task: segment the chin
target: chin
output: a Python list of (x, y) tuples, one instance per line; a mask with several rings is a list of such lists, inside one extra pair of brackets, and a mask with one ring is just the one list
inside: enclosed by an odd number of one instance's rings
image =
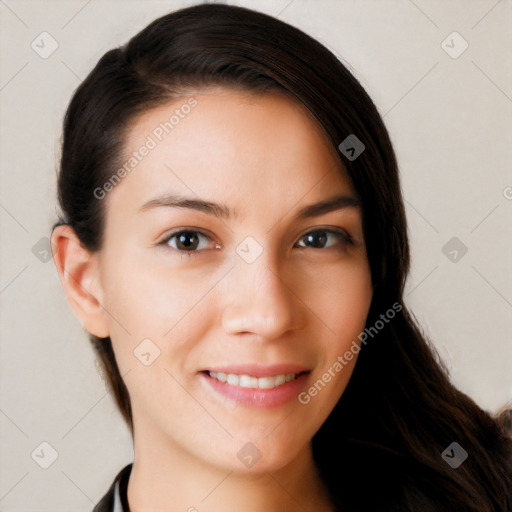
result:
[(272, 434), (267, 438), (251, 441), (236, 441), (235, 458), (232, 453), (226, 453), (226, 457), (222, 458), (224, 465), (228, 459), (230, 463), (230, 470), (246, 474), (262, 474), (270, 472), (276, 472), (285, 468), (295, 462), (301, 453), (301, 448), (304, 449), (304, 440), (294, 442), (288, 438), (285, 442), (277, 435), (275, 439), (271, 439)]

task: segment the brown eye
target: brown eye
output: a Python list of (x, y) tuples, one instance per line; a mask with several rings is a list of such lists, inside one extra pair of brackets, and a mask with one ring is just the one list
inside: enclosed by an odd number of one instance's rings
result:
[(304, 245), (299, 245), (299, 247), (318, 249), (324, 249), (339, 246), (343, 246), (350, 242), (350, 238), (346, 233), (330, 230), (323, 229), (312, 231), (302, 236), (301, 241), (304, 241)]
[(194, 230), (182, 230), (170, 234), (165, 240), (161, 242), (161, 245), (167, 246), (181, 252), (197, 252), (198, 250), (207, 249), (207, 244), (210, 238), (202, 233)]
[(178, 249), (183, 250), (195, 250), (199, 244), (199, 238), (196, 233), (190, 232), (183, 232), (174, 236), (176, 236), (176, 244)]

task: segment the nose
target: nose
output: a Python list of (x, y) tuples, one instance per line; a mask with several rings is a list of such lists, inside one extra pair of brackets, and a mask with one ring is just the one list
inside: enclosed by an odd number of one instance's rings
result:
[(303, 326), (305, 319), (304, 311), (301, 307), (302, 303), (295, 294), (293, 290), (293, 284), (287, 273), (278, 270), (278, 266), (270, 265), (269, 259), (261, 255), (257, 260), (249, 264), (239, 259), (230, 273), (228, 281), (224, 283), (223, 293), (225, 297), (222, 318), (222, 324), (225, 332), (229, 334), (251, 334), (263, 340), (273, 340), (281, 337), (291, 330), (297, 329)]

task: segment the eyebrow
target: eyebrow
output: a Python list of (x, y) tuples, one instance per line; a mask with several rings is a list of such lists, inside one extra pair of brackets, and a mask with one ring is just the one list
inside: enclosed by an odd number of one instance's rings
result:
[[(227, 205), (221, 203), (217, 203), (197, 198), (191, 198), (178, 195), (169, 194), (151, 200), (147, 202), (141, 207), (139, 211), (144, 211), (160, 207), (177, 208), (187, 208), (203, 212), (221, 218), (229, 218), (238, 216), (237, 211), (231, 211)], [(296, 217), (302, 220), (322, 215), (334, 211), (349, 207), (360, 208), (361, 204), (360, 200), (352, 196), (342, 195), (338, 195), (304, 207), (297, 212)]]

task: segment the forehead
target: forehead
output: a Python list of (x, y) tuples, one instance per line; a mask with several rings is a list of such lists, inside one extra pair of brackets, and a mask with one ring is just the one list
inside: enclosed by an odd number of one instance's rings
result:
[(344, 193), (354, 193), (351, 184), (343, 169), (337, 153), (319, 124), (301, 103), (279, 92), (260, 93), (256, 94), (218, 88), (183, 97), (161, 107), (146, 112), (135, 120), (126, 137), (124, 163), (131, 159), (135, 165), (113, 192), (113, 200), (121, 196), (135, 206), (139, 206), (156, 194), (174, 191), (206, 197), (221, 197), (227, 201), (238, 202), (241, 211), (246, 201), (261, 197), (284, 204), (287, 196), (297, 201), (301, 196), (315, 190), (321, 195), (332, 193), (334, 188)]

